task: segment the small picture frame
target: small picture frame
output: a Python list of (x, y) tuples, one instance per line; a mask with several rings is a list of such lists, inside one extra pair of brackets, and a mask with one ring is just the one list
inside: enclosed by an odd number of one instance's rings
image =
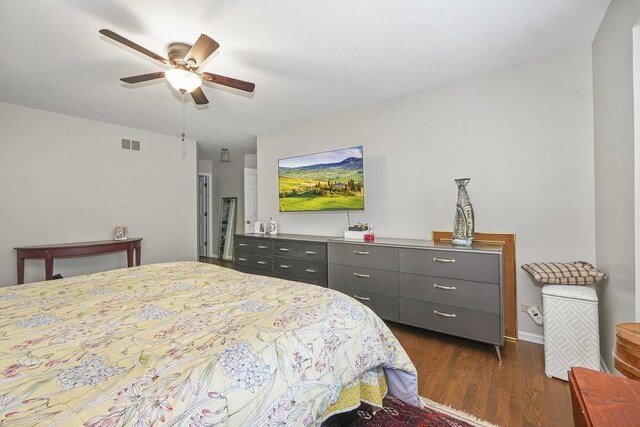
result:
[(126, 226), (116, 226), (114, 232), (114, 240), (126, 240), (128, 237), (128, 227)]
[(254, 225), (254, 233), (259, 234), (265, 234), (266, 232), (266, 226), (264, 222), (255, 222)]

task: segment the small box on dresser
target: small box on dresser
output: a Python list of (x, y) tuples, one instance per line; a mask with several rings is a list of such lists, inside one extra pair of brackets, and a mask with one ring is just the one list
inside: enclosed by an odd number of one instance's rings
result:
[(499, 348), (504, 342), (502, 265), (502, 245), (475, 245), (471, 247), (456, 247), (450, 244), (419, 240), (376, 238), (376, 242), (362, 243), (341, 239), (329, 240), (328, 249), (329, 287), (349, 295), (367, 305), (383, 319), (493, 344), (500, 358)]

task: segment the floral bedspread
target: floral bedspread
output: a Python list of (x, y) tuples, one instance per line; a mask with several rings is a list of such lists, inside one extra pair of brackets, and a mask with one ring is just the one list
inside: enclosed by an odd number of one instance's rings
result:
[(381, 320), (366, 307), (348, 297), (330, 289), (260, 276), (250, 275), (212, 265), (192, 262), (149, 265), (54, 281), (0, 288), (0, 425), (109, 427), (114, 426), (284, 426), (311, 425), (326, 417), (329, 407), (335, 407), (343, 391), (369, 377), (376, 379), (383, 373), (384, 384), (393, 394), (412, 404), (417, 404), (416, 370), (399, 343)]

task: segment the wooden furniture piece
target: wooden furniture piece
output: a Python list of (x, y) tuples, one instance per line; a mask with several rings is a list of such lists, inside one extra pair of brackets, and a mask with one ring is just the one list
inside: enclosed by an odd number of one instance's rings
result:
[(614, 353), (614, 364), (615, 368), (628, 378), (638, 380), (640, 380), (640, 323), (623, 323), (616, 326), (616, 343)]
[(236, 210), (237, 204), (237, 197), (226, 197), (222, 199), (222, 211), (220, 220), (218, 253), (220, 259), (228, 260), (232, 260), (234, 247), (233, 243), (235, 231)]
[(45, 259), (45, 280), (51, 280), (53, 276), (53, 266), (54, 258), (63, 258), (84, 256), (124, 251), (127, 251), (127, 263), (128, 267), (134, 266), (134, 251), (135, 253), (135, 265), (139, 266), (141, 262), (141, 244), (142, 238), (129, 238), (125, 240), (113, 240), (45, 245), (18, 247), (14, 248), (17, 252), (17, 268), (18, 284), (24, 284), (24, 268), (26, 259)]
[(254, 274), (266, 275), (323, 286), (327, 287), (327, 242), (331, 237), (288, 234), (267, 235), (246, 233), (235, 235), (235, 265), (238, 270)]
[[(503, 310), (504, 314), (504, 332), (505, 338), (517, 340), (518, 332), (517, 292), (516, 279), (516, 265), (515, 261), (516, 257), (515, 247), (516, 243), (516, 235), (505, 233), (484, 233), (476, 232), (474, 242), (481, 243), (503, 243), (503, 270), (504, 292)], [(452, 231), (432, 231), (432, 240), (442, 242), (451, 242), (452, 238)]]
[(502, 245), (475, 244), (471, 247), (458, 247), (451, 244), (421, 240), (376, 238), (374, 242), (356, 242), (344, 239), (331, 239), (328, 244), (329, 287), (349, 295), (367, 305), (383, 319), (441, 332), (482, 342), (493, 344), (500, 360), (500, 347), (504, 344), (502, 259)]
[(584, 368), (572, 368), (568, 375), (569, 376), (574, 422), (575, 427), (591, 426), (596, 427), (608, 427), (613, 426), (620, 427), (640, 425), (640, 381), (633, 380)]

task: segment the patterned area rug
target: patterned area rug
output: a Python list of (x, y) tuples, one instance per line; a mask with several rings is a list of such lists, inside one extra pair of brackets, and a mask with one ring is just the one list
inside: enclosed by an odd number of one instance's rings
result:
[(496, 426), (466, 413), (452, 409), (422, 397), (423, 408), (418, 408), (405, 403), (389, 395), (383, 399), (383, 409), (379, 410), (374, 413), (370, 405), (362, 403), (357, 410), (335, 415), (323, 422), (322, 427), (403, 427), (407, 426), (418, 427), (496, 427)]

